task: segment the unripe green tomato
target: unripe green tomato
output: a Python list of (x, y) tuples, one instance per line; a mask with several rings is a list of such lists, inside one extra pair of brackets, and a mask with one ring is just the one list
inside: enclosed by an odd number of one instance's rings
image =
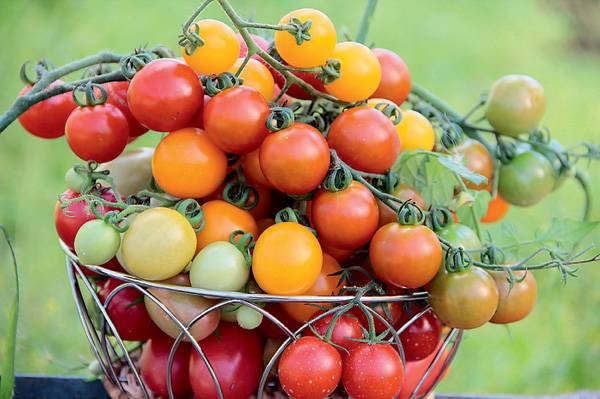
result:
[(243, 306), (238, 303), (231, 303), (233, 304), (226, 305), (221, 308), (221, 320), (223, 320), (229, 322), (236, 322), (237, 320), (237, 311)]
[(549, 160), (538, 152), (534, 151), (526, 151), (517, 155), (507, 163), (501, 166), (498, 189), (500, 196), (505, 200), (513, 205), (526, 207), (536, 204), (554, 189), (555, 185), (555, 172)]
[(67, 187), (74, 192), (81, 193), (81, 192), (86, 181), (86, 178), (82, 176), (75, 171), (73, 167), (69, 168), (65, 174), (65, 182)]
[(556, 152), (561, 152), (565, 151), (564, 147), (555, 139), (550, 139), (548, 143), (544, 144), (533, 143), (532, 145), (535, 150), (544, 156), (550, 161), (555, 173), (555, 182), (553, 190), (560, 188), (568, 178), (572, 178), (575, 173), (575, 168), (572, 166), (565, 168), (556, 154)]
[(154, 149), (149, 147), (143, 147), (134, 150), (125, 152), (115, 159), (109, 162), (101, 164), (98, 171), (105, 170), (109, 170), (117, 190), (124, 196), (132, 195), (148, 187), (149, 182), (152, 177), (151, 164)]
[(458, 223), (453, 223), (437, 231), (438, 236), (449, 242), (456, 247), (462, 247), (467, 250), (476, 250), (481, 248), (481, 243), (476, 233), (468, 226)]
[(224, 241), (217, 241), (208, 245), (201, 250), (194, 259), (190, 271), (190, 278), (192, 286), (196, 288), (225, 291), (238, 291), (242, 289), (247, 282), (250, 274), (250, 266), (246, 264), (243, 254), (231, 243)]
[(121, 243), (120, 235), (113, 227), (101, 220), (95, 219), (85, 223), (78, 231), (74, 243), (75, 251), (81, 263), (87, 265), (101, 265), (107, 262), (115, 256)]
[(539, 82), (531, 77), (524, 75), (508, 75), (501, 78), (494, 83), (486, 103), (485, 116), (494, 129), (498, 132), (505, 135), (516, 137), (520, 134), (527, 133), (534, 129), (539, 123), (545, 111), (546, 103), (543, 87)]
[(249, 330), (257, 328), (261, 323), (263, 319), (263, 315), (259, 312), (247, 306), (242, 305), (237, 311), (236, 314), (236, 319), (239, 326), (244, 329), (249, 329)]

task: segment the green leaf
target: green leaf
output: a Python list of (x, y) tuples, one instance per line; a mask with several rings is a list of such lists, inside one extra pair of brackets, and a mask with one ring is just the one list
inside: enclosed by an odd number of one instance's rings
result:
[(4, 350), (3, 351), (4, 359), (2, 363), (0, 386), (0, 399), (10, 399), (13, 397), (14, 385), (15, 360), (17, 328), (19, 307), (19, 292), (18, 265), (15, 253), (8, 234), (4, 226), (0, 224), (0, 229), (8, 246), (12, 258), (15, 277), (15, 296), (8, 313), (8, 327)]
[(471, 182), (477, 185), (483, 184), (487, 182), (487, 178), (479, 174), (474, 172), (469, 169), (462, 163), (458, 162), (455, 158), (448, 156), (440, 156), (442, 155), (436, 157), (437, 161), (441, 164), (446, 168), (462, 178)]
[(557, 218), (553, 218), (540, 226), (535, 234), (535, 239), (540, 241), (541, 245), (553, 245), (568, 253), (572, 252), (583, 239), (587, 236), (597, 227), (600, 222), (591, 222)]
[(487, 212), (488, 204), (491, 199), (490, 193), (486, 190), (467, 190), (473, 200), (458, 207), (456, 214), (460, 222), (470, 227), (476, 231), (477, 225), (481, 219)]

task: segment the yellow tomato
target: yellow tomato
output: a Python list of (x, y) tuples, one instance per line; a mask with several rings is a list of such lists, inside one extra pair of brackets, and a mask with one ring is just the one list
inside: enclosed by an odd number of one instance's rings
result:
[[(251, 87), (255, 89), (264, 96), (267, 101), (273, 100), (275, 89), (275, 83), (272, 75), (268, 68), (256, 59), (250, 58), (248, 62), (241, 71), (240, 75), (243, 79), (243, 85)], [(228, 71), (235, 74), (245, 59), (240, 57)]]
[(256, 243), (253, 254), (252, 270), (255, 279), (261, 289), (267, 293), (277, 295), (300, 295), (309, 290), (315, 283), (320, 274), (323, 261), (323, 254), (319, 242), (309, 229), (299, 224), (290, 222), (282, 222), (269, 227), (261, 234)]
[(336, 45), (336, 32), (335, 27), (330, 19), (323, 13), (317, 10), (308, 8), (294, 10), (280, 19), (279, 24), (288, 24), (293, 17), (304, 23), (309, 20), (312, 24), (308, 31), (310, 35), (310, 40), (303, 41), (299, 46), (297, 43), (294, 35), (287, 31), (275, 31), (275, 46), (279, 54), (286, 63), (299, 68), (311, 68), (320, 66), (326, 63), (327, 59), (331, 58), (333, 52)]
[(149, 280), (162, 280), (170, 278), (182, 272), (194, 256), (196, 247), (196, 236), (193, 228), (185, 217), (173, 209), (159, 207), (148, 209), (137, 215), (131, 223), (129, 228), (123, 236), (121, 254), (128, 272), (138, 277)]
[[(193, 54), (189, 55), (186, 53), (185, 48), (182, 48), (183, 57), (186, 63), (197, 73), (206, 75), (211, 74), (218, 74), (226, 71), (232, 66), (239, 56), (240, 50), (240, 44), (233, 30), (225, 24), (219, 21), (211, 19), (205, 19), (196, 23), (199, 29), (198, 34), (204, 42), (204, 45), (197, 47)], [(189, 31), (194, 31), (194, 24)]]
[(402, 110), (402, 118), (400, 123), (396, 127), (400, 139), (401, 145), (403, 150), (419, 150), (431, 151), (435, 144), (436, 135), (431, 124), (428, 119), (418, 112), (411, 110)]
[(340, 76), (330, 84), (325, 85), (325, 90), (339, 99), (344, 101), (351, 102), (361, 101), (370, 97), (377, 89), (381, 80), (381, 67), (377, 58), (373, 52), (367, 47), (359, 43), (353, 42), (344, 42), (336, 45), (334, 52), (330, 58), (341, 61)]

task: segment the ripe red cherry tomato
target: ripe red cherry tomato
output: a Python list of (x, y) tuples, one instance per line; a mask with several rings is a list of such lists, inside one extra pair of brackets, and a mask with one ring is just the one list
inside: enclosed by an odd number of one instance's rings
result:
[(345, 389), (349, 396), (356, 399), (387, 399), (394, 398), (400, 392), (404, 371), (401, 359), (398, 353), (391, 344), (375, 344), (359, 343), (355, 348), (351, 350), (349, 355), (344, 358), (342, 382)]
[[(262, 371), (262, 344), (259, 335), (253, 330), (244, 330), (236, 324), (221, 321), (217, 331), (210, 336), (199, 342), (202, 349), (214, 370), (225, 398), (230, 399), (248, 399), (257, 388)], [(189, 373), (194, 395), (199, 398), (208, 399), (214, 399), (218, 398), (216, 387), (202, 358), (196, 351), (192, 350)]]
[(395, 53), (389, 50), (381, 48), (376, 48), (372, 50), (377, 57), (381, 66), (381, 81), (377, 89), (371, 98), (384, 98), (392, 101), (400, 106), (408, 97), (411, 87), (411, 77), (407, 66), (403, 59)]
[(227, 153), (244, 154), (251, 152), (259, 147), (267, 135), (266, 121), (270, 111), (267, 101), (257, 90), (246, 86), (238, 86), (223, 91), (215, 96), (208, 102), (204, 111), (204, 127), (209, 138), (222, 150)]
[(177, 60), (171, 59), (159, 59), (151, 62), (138, 71), (130, 83), (127, 98), (128, 104), (133, 115), (140, 123), (152, 130), (163, 132), (173, 131), (187, 127), (191, 124), (203, 105), (203, 97), (204, 91), (195, 72), (185, 64)]
[[(23, 128), (33, 135), (42, 138), (50, 139), (62, 136), (65, 132), (65, 124), (70, 114), (77, 106), (73, 100), (71, 93), (63, 93), (40, 102), (30, 107), (30, 108), (18, 117), (19, 121)], [(48, 89), (65, 83), (61, 80), (57, 80), (49, 85)], [(19, 94), (21, 97), (31, 90), (32, 86), (26, 86)]]
[(243, 171), (246, 178), (251, 184), (254, 183), (268, 188), (272, 188), (272, 186), (266, 178), (260, 166), (259, 155), (260, 150), (257, 149), (241, 157), (241, 166)]
[[(400, 184), (390, 193), (402, 201), (412, 200), (418, 206), (423, 210), (427, 209), (425, 201), (417, 191), (405, 184)], [(390, 207), (378, 200), (379, 214), (379, 222), (378, 227), (381, 227), (389, 223), (397, 222), (397, 214)]]
[(336, 118), (331, 126), (327, 139), (330, 147), (336, 150), (341, 159), (352, 167), (361, 171), (372, 173), (383, 173), (391, 167), (400, 153), (400, 142), (394, 125), (382, 112), (367, 106), (359, 106), (345, 111)]
[(66, 139), (72, 151), (80, 158), (87, 161), (94, 160), (101, 163), (111, 161), (122, 153), (129, 139), (129, 126), (125, 115), (116, 107), (107, 103), (102, 105), (79, 107), (70, 114), (65, 126)]
[[(409, 399), (419, 383), (426, 373), (428, 368), (432, 363), (442, 343), (440, 343), (434, 352), (424, 359), (416, 361), (407, 361), (405, 367), (405, 371), (400, 394), (398, 399)], [(419, 389), (415, 397), (423, 397), (431, 389), (438, 378), (444, 378), (449, 370), (447, 369), (443, 371), (442, 368), (450, 352), (446, 349), (434, 365), (432, 369)], [(445, 374), (440, 377), (443, 372)]]
[(318, 130), (311, 126), (303, 123), (294, 123), (292, 126), (269, 135), (261, 145), (259, 154), (260, 168), (273, 187), (287, 194), (296, 195), (308, 193), (319, 186), (327, 173), (330, 160), (329, 148), (326, 141)]
[(331, 192), (321, 189), (313, 199), (311, 209), (313, 225), (322, 240), (335, 248), (344, 249), (356, 249), (367, 243), (376, 231), (378, 222), (378, 209), (376, 200), (372, 193), (363, 185), (354, 180), (349, 187), (337, 192)]
[(113, 82), (107, 83), (104, 87), (106, 88), (108, 96), (107, 103), (114, 105), (123, 113), (127, 120), (129, 127), (129, 138), (131, 139), (139, 136), (147, 132), (148, 128), (142, 125), (136, 120), (131, 111), (127, 102), (127, 94), (129, 86), (129, 81), (121, 81), (119, 82)]
[(313, 336), (305, 336), (296, 340), (285, 349), (279, 361), (278, 372), (279, 379), (285, 392), (291, 397), (298, 399), (309, 399), (326, 398), (334, 391), (338, 384), (342, 374), (342, 359), (337, 350), (331, 345)]
[[(400, 337), (406, 360), (409, 361), (421, 360), (427, 357), (435, 351), (440, 341), (442, 332), (442, 324), (432, 311), (428, 311), (408, 326), (400, 335)], [(408, 309), (403, 312), (399, 322), (396, 327), (398, 329), (419, 313), (424, 310), (424, 306), (409, 301)]]
[[(359, 343), (353, 339), (363, 339), (362, 326), (358, 319), (349, 315), (343, 314), (336, 321), (332, 331), (331, 341), (335, 344), (340, 346), (349, 351)], [(318, 334), (324, 337), (333, 319), (333, 314), (329, 314), (313, 323), (312, 326)], [(313, 319), (325, 312), (320, 310), (312, 315), (310, 319)], [(312, 329), (306, 329), (306, 335), (314, 335)], [(342, 355), (346, 354), (341, 350), (339, 350)]]
[[(298, 77), (314, 87), (317, 91), (325, 92), (325, 87), (323, 81), (317, 78), (317, 74), (299, 71), (292, 72)], [(311, 95), (307, 92), (300, 86), (294, 83), (289, 88), (287, 92), (288, 95), (299, 99), (311, 99)], [(285, 78), (279, 72), (272, 68), (269, 68), (275, 80), (276, 84), (280, 87), (284, 87), (285, 83)]]
[[(159, 337), (153, 338), (147, 342), (143, 349), (140, 361), (140, 372), (145, 384), (156, 394), (164, 398), (169, 398), (167, 381), (168, 369), (168, 361), (170, 353), (174, 340), (164, 335)], [(172, 364), (171, 373), (173, 393), (175, 398), (184, 398), (190, 396), (192, 391), (189, 379), (189, 364), (191, 345), (187, 343), (181, 343), (175, 353)]]

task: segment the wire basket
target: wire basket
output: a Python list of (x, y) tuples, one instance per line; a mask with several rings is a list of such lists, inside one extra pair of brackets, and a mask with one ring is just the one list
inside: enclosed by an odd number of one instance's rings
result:
[[(151, 399), (159, 398), (144, 384), (139, 368), (140, 345), (132, 346), (122, 340), (107, 310), (110, 303), (119, 292), (127, 288), (133, 288), (159, 307), (181, 329), (171, 349), (166, 371), (169, 398), (174, 398), (172, 389), (171, 374), (172, 363), (178, 347), (184, 340), (189, 341), (204, 362), (215, 385), (219, 399), (224, 397), (215, 372), (199, 344), (193, 339), (190, 330), (198, 321), (210, 313), (232, 304), (245, 305), (259, 312), (285, 334), (286, 338), (264, 368), (256, 393), (256, 398), (282, 398), (287, 397), (271, 372), (285, 348), (301, 335), (314, 322), (335, 312), (339, 307), (357, 299), (353, 296), (285, 296), (206, 290), (145, 280), (98, 266), (81, 266), (75, 254), (63, 243), (59, 242), (65, 254), (70, 284), (78, 312), (84, 331), (105, 378), (105, 385), (120, 393), (112, 396)], [(403, 394), (407, 399), (422, 398), (428, 395), (444, 376), (455, 355), (462, 336), (462, 329), (448, 329), (431, 362), (410, 394)], [(185, 325), (150, 291), (152, 287), (221, 301), (206, 309)], [(255, 303), (280, 303), (284, 302), (307, 303), (329, 305), (329, 309), (292, 331), (282, 321)], [(403, 325), (397, 329), (383, 316), (369, 306), (365, 308), (390, 331), (389, 341), (396, 345), (404, 366), (406, 362), (399, 334), (431, 309), (429, 306), (417, 313)], [(85, 268), (102, 276), (119, 280), (123, 283), (112, 291), (102, 303), (90, 278), (84, 272)], [(364, 296), (359, 299), (365, 304), (415, 301), (427, 299), (425, 291), (405, 295)], [(330, 397), (335, 398), (348, 397), (341, 387)]]

